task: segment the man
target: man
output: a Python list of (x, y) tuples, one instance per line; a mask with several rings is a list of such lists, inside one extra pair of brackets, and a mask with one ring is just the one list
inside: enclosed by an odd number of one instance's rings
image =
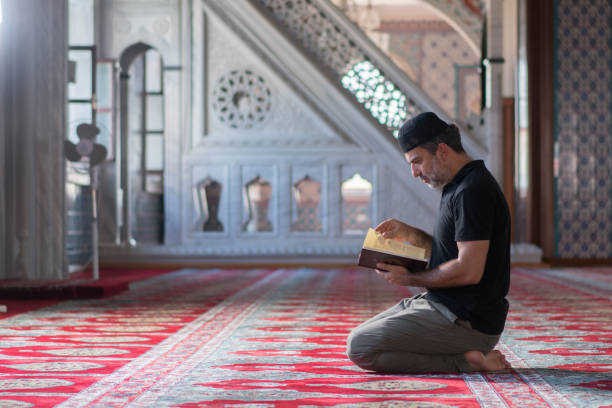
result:
[(385, 220), (375, 228), (386, 238), (407, 242), (426, 249), (429, 264), (427, 271), (414, 273), (398, 265), (378, 264), (376, 273), (392, 284), (425, 287), (427, 291), (412, 298), (402, 300), (398, 304), (367, 321), (352, 331), (347, 342), (347, 353), (350, 359), (361, 368), (379, 372), (400, 373), (494, 371), (510, 368), (503, 354), (493, 349), (503, 330), (508, 309), (507, 295), (510, 278), (510, 216), (505, 198), (498, 185), (481, 160), (473, 161), (463, 149), (457, 127), (446, 123), (431, 112), (425, 112), (407, 121), (399, 130), (399, 144), (411, 166), (412, 176), (419, 178), (429, 186), (442, 191), (439, 214), (432, 237), (423, 231), (394, 219)]

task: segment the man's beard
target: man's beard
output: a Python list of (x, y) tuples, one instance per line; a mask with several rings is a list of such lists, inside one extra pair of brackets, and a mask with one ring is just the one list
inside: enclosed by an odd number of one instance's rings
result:
[[(432, 165), (432, 172), (431, 177), (420, 177), (426, 184), (429, 188), (441, 191), (448, 182), (450, 181), (448, 175), (448, 171), (441, 166), (438, 160), (434, 158)], [(424, 179), (429, 180), (426, 183)]]
[(441, 183), (438, 181), (433, 181), (432, 183), (431, 179), (429, 182), (425, 182), (425, 183), (430, 189), (435, 190), (441, 191), (443, 188), (445, 184)]

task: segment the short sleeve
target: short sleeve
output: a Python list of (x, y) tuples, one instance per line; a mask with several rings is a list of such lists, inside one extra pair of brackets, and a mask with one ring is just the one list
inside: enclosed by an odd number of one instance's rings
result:
[(494, 220), (495, 203), (490, 195), (476, 188), (468, 188), (458, 192), (454, 198), (453, 208), (455, 227), (455, 242), (465, 241), (490, 240), (492, 235)]

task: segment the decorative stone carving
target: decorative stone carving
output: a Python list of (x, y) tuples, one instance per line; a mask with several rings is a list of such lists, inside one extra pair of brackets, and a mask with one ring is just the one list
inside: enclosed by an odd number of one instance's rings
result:
[(228, 74), (221, 77), (218, 81), (213, 91), (213, 109), (218, 116), (220, 121), (233, 128), (245, 129), (250, 128), (259, 123), (264, 121), (271, 106), (271, 91), (267, 86), (263, 78), (249, 70), (233, 70)]
[(369, 61), (363, 61), (354, 65), (341, 80), (343, 87), (355, 95), (355, 98), (369, 110), (377, 119), (381, 124), (385, 125), (389, 128), (398, 129), (406, 119), (407, 115), (413, 116), (418, 113), (415, 106), (407, 103), (406, 96), (401, 92)]
[[(211, 256), (229, 257), (238, 256), (261, 256), (274, 254), (279, 255), (333, 255), (346, 256), (354, 261), (356, 248), (359, 248), (362, 242), (355, 244), (344, 244), (320, 246), (315, 247), (306, 245), (289, 248), (285, 247), (277, 247), (271, 248), (267, 246), (255, 247), (244, 245), (234, 245), (223, 247), (218, 247), (203, 245), (185, 245), (141, 246), (128, 247), (107, 245), (100, 248), (104, 259), (129, 259), (133, 261), (150, 261), (154, 259), (160, 259), (167, 260), (173, 258), (184, 261), (186, 257)], [(247, 262), (252, 262), (252, 259), (247, 259)]]
[(167, 55), (164, 47), (169, 46), (175, 43), (173, 25), (175, 25), (175, 16), (162, 9), (158, 12), (169, 16), (161, 18), (154, 15), (144, 15), (140, 12), (133, 10), (126, 10), (122, 16), (117, 15), (113, 16), (113, 40), (115, 44), (112, 48), (122, 49), (129, 44), (133, 43), (138, 38), (144, 41), (145, 37), (147, 43), (155, 46), (162, 54)]
[(243, 227), (243, 231), (248, 232), (258, 232), (273, 231), (273, 226), (267, 217), (272, 188), (269, 182), (263, 179), (259, 176), (257, 176), (245, 184), (246, 205), (247, 203), (249, 217)]
[[(426, 110), (412, 99), (408, 90), (403, 90), (387, 76), (382, 69), (371, 62), (377, 60), (367, 55), (369, 54), (353, 40), (353, 36), (339, 24), (327, 15), (317, 1), (297, 0), (292, 1), (272, 0), (257, 0), (282, 24), (326, 67), (340, 79), (344, 87), (353, 92), (358, 101), (382, 124), (392, 132), (396, 131), (406, 117), (406, 112), (410, 115)], [(381, 99), (374, 90), (384, 89), (385, 93)]]
[(153, 31), (161, 36), (165, 35), (169, 32), (170, 28), (170, 22), (168, 19), (164, 18), (159, 18), (154, 21), (153, 21), (152, 25)]
[(291, 225), (291, 231), (295, 232), (300, 231), (318, 232), (322, 231), (322, 227), (319, 216), (319, 206), (321, 195), (321, 183), (307, 175), (293, 185), (293, 191), (297, 206), (297, 220)]
[(219, 182), (209, 177), (207, 177), (199, 183), (197, 187), (197, 191), (200, 207), (200, 211), (204, 218), (204, 223), (202, 229), (205, 231), (224, 231), (223, 225), (218, 218), (219, 203), (221, 196), (222, 186)]
[[(327, 1), (309, 0), (258, 0), (267, 10), (275, 18), (324, 66), (329, 69), (369, 112), (377, 121), (385, 126), (395, 135), (398, 129), (406, 118), (425, 110), (432, 110), (427, 101), (423, 101), (410, 85), (403, 82), (391, 73), (392, 69), (383, 63), (371, 47), (352, 32), (359, 29), (351, 29), (336, 16), (333, 7), (328, 6)], [(467, 35), (471, 47), (477, 52), (480, 41), (483, 19), (484, 2), (480, 0), (451, 1), (445, 0), (423, 0), (443, 13), (453, 21), (454, 25)]]

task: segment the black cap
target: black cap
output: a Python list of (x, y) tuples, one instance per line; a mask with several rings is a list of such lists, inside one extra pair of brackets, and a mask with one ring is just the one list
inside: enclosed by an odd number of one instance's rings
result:
[(432, 140), (446, 130), (449, 126), (446, 122), (442, 121), (434, 112), (425, 112), (419, 114), (408, 120), (403, 124), (399, 131), (398, 140), (401, 150), (405, 153), (431, 140)]

